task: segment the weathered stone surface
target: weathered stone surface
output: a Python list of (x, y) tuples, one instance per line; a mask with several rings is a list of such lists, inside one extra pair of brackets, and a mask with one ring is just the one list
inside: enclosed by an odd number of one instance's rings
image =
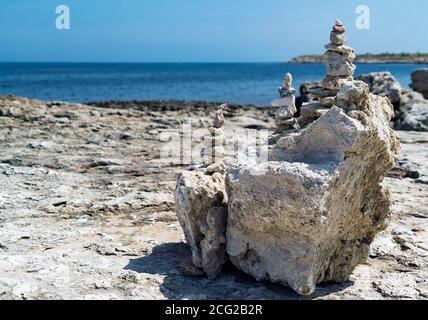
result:
[(275, 114), (275, 120), (277, 125), (281, 124), (282, 122), (287, 120), (293, 118), (293, 113), (290, 109), (289, 107), (279, 107)]
[(427, 103), (428, 105), (428, 100), (424, 98), (424, 96), (420, 93), (413, 91), (407, 91), (402, 94), (400, 100), (400, 110), (401, 112), (405, 112), (410, 109), (413, 104), (418, 103)]
[(223, 161), (219, 161), (211, 164), (206, 168), (206, 172), (209, 173), (216, 173), (214, 172), (224, 173), (226, 169), (226, 165)]
[(354, 80), (352, 76), (333, 76), (327, 75), (322, 81), (321, 83), (324, 88), (330, 90), (336, 90), (337, 93), (346, 82)]
[(356, 68), (356, 66), (350, 62), (351, 59), (347, 57), (347, 55), (339, 53), (335, 51), (327, 51), (324, 55), (326, 61), (327, 69), (327, 74), (331, 76), (352, 76)]
[[(181, 241), (182, 233), (174, 208), (174, 192), (178, 167), (171, 162), (153, 158), (161, 147), (168, 143), (160, 141), (159, 132), (181, 128), (181, 122), (191, 118), (193, 123), (210, 123), (218, 104), (206, 102), (144, 101), (99, 102), (101, 107), (68, 103), (54, 105), (16, 97), (0, 97), (0, 112), (7, 116), (0, 117), (1, 155), (0, 168), (1, 227), (0, 238), (0, 289), (2, 299), (131, 299), (297, 299), (291, 290), (260, 284), (251, 278), (242, 277), (229, 267), (216, 281), (208, 281), (203, 277), (188, 277), (179, 266), (191, 256), (191, 250)], [(422, 246), (428, 247), (428, 132), (400, 131), (400, 138), (403, 144), (399, 161), (420, 174), (418, 178), (385, 178), (383, 182), (391, 191), (394, 201), (390, 226), (376, 238), (388, 238), (388, 242), (379, 250), (388, 253), (385, 257), (374, 251), (366, 264), (358, 265), (347, 283), (326, 283), (310, 298), (317, 300), (370, 299), (401, 299), (402, 289), (414, 299), (427, 300), (428, 258)], [(261, 122), (273, 129), (275, 125), (271, 108), (254, 108), (247, 106), (233, 105), (227, 113), (226, 132), (245, 132), (246, 125)], [(403, 246), (397, 243), (400, 239), (392, 232), (396, 227), (407, 228), (412, 234)], [(67, 128), (54, 115), (71, 111), (77, 115), (77, 120), (71, 120)], [(118, 132), (129, 132), (135, 139), (129, 144), (119, 139)], [(123, 168), (116, 174), (107, 173), (112, 165)], [(197, 130), (197, 139), (206, 134), (206, 130)], [(245, 116), (249, 120), (235, 122), (234, 118)], [(179, 151), (181, 141), (174, 141), (174, 147)], [(72, 275), (72, 281), (63, 281), (66, 274)], [(67, 205), (51, 206), (66, 199)], [(135, 164), (136, 152), (142, 161)], [(109, 247), (109, 252), (97, 249)], [(108, 143), (104, 143), (106, 136), (110, 137)], [(391, 252), (391, 242), (396, 245)], [(203, 270), (194, 268), (201, 275)], [(395, 290), (379, 289), (388, 287)]]
[[(215, 103), (140, 101), (100, 102), (100, 107), (67, 103), (54, 105), (16, 97), (0, 97), (0, 112), (7, 115), (0, 118), (0, 128), (2, 159), (0, 166), (1, 229), (0, 236), (0, 286), (3, 299), (134, 299), (297, 299), (291, 290), (260, 284), (251, 278), (242, 277), (229, 267), (216, 281), (208, 281), (203, 277), (188, 277), (179, 266), (191, 256), (191, 250), (181, 241), (182, 231), (173, 208), (177, 166), (168, 161), (153, 160), (158, 149), (168, 143), (160, 141), (159, 132), (172, 130), (190, 118), (196, 123), (210, 123), (217, 107)], [(310, 298), (317, 300), (370, 299), (400, 299), (398, 293), (411, 291), (412, 299), (427, 300), (428, 258), (425, 250), (416, 246), (428, 246), (428, 132), (400, 131), (400, 136), (403, 146), (400, 159), (410, 170), (419, 172), (419, 178), (385, 178), (383, 182), (391, 191), (394, 201), (390, 226), (376, 238), (388, 238), (388, 243), (380, 251), (389, 253), (384, 257), (373, 251), (366, 264), (358, 265), (347, 282), (342, 284), (326, 283)], [(248, 124), (261, 122), (273, 129), (275, 125), (271, 108), (256, 108), (235, 105), (227, 112), (226, 133), (239, 129), (244, 133)], [(412, 235), (404, 246), (397, 243), (398, 238), (392, 232), (397, 226), (411, 230)], [(77, 115), (77, 120), (71, 120), (68, 129), (55, 114), (71, 111)], [(127, 131), (135, 138), (130, 145), (119, 139), (118, 133)], [(114, 164), (123, 168), (118, 174), (108, 174), (108, 168)], [(105, 256), (98, 248), (110, 247), (114, 255)], [(64, 270), (73, 276), (71, 282), (63, 280)], [(68, 204), (55, 207), (51, 205), (65, 199)], [(247, 120), (234, 122), (234, 118), (245, 116)], [(199, 139), (205, 134), (206, 130), (197, 130)], [(175, 141), (173, 147), (179, 150), (181, 141)], [(135, 164), (136, 151), (142, 162)], [(106, 135), (111, 137), (108, 143), (104, 143)], [(88, 149), (88, 139), (94, 142)], [(388, 286), (394, 290), (379, 290)], [(390, 242), (396, 245), (391, 252)]]
[(364, 74), (356, 78), (356, 79), (364, 82), (368, 84), (370, 92), (376, 95), (388, 97), (394, 106), (398, 106), (400, 103), (402, 88), (400, 84), (390, 72), (374, 72), (372, 73)]
[(222, 266), (226, 261), (226, 238), (225, 238), (227, 218), (227, 208), (223, 207), (210, 207), (208, 211), (205, 224), (202, 224), (200, 229), (205, 238), (201, 242), (201, 249), (203, 265), (203, 268), (209, 279), (215, 278), (220, 271)]
[(295, 104), (295, 96), (287, 96), (289, 97), (285, 97), (273, 100), (271, 103), (272, 106), (277, 107), (285, 107), (283, 106), (289, 107), (290, 111), (294, 113), (298, 111), (297, 110)]
[(333, 43), (328, 43), (330, 44), (325, 45), (325, 49), (329, 50), (330, 51), (336, 51), (340, 53), (343, 53), (348, 55), (348, 57), (353, 57), (354, 59), (351, 60), (354, 60), (355, 58), (355, 51), (352, 47), (341, 45), (340, 46)]
[[(354, 81), (345, 83), (337, 95), (335, 100), (338, 107), (343, 108), (347, 112), (357, 110), (363, 111), (367, 111), (370, 97), (368, 85), (363, 82), (359, 81)], [(389, 115), (392, 119), (393, 113)]]
[(299, 132), (283, 135), (271, 149), (268, 162), (257, 164), (237, 163), (228, 170), (226, 179), (229, 198), (227, 234), (227, 251), (233, 264), (260, 280), (265, 279), (288, 285), (300, 294), (309, 294), (313, 292), (317, 283), (328, 281), (343, 281), (348, 279), (355, 266), (367, 258), (369, 246), (377, 232), (384, 228), (390, 205), (389, 194), (379, 183), (388, 170), (393, 166), (399, 143), (395, 134), (387, 125), (393, 114), (393, 109), (388, 99), (368, 94), (368, 86), (358, 81), (344, 86), (338, 95), (342, 109), (334, 106), (317, 120)]
[(277, 127), (273, 135), (268, 139), (275, 139), (275, 137), (279, 134), (283, 133), (286, 130), (298, 129), (300, 127), (298, 126), (296, 118), (290, 118), (292, 119), (285, 120), (280, 123), (281, 124), (276, 123)]
[(346, 36), (342, 33), (335, 32), (331, 32), (330, 36), (330, 40), (333, 44), (338, 45), (342, 45), (346, 44), (347, 39)]
[(422, 102), (412, 104), (408, 110), (395, 122), (395, 129), (399, 130), (412, 131), (428, 131), (428, 101)]
[(410, 85), (411, 88), (418, 92), (423, 94), (426, 99), (428, 99), (428, 68), (424, 69), (420, 69), (415, 71), (411, 74), (412, 83)]
[(299, 89), (300, 93), (300, 98), (301, 104), (305, 102), (310, 102), (327, 97), (335, 96), (336, 95), (338, 91), (336, 90), (330, 90), (326, 89), (322, 86), (321, 82), (308, 82), (302, 84)]
[(328, 111), (328, 108), (326, 107), (322, 104), (318, 102), (311, 102), (307, 103), (303, 103), (302, 108), (301, 106), (300, 112), (301, 116), (298, 118), (298, 122), (301, 128), (302, 127), (303, 127), (322, 116), (322, 115)]
[(185, 171), (178, 177), (175, 195), (176, 211), (187, 241), (192, 250), (192, 261), (195, 266), (204, 270), (208, 277), (213, 278), (217, 275), (226, 258), (224, 250), (225, 211), (222, 209), (226, 207), (227, 201), (227, 195), (225, 190), (224, 175), (217, 173), (208, 176), (203, 169), (193, 171)]
[(320, 101), (321, 104), (327, 107), (330, 107), (334, 105), (335, 103), (335, 97), (324, 97), (326, 98), (322, 98)]

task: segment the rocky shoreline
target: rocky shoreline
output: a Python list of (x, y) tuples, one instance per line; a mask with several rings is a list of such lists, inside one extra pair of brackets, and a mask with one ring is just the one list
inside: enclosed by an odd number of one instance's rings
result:
[[(428, 133), (399, 131), (402, 149), (398, 162), (382, 183), (391, 190), (393, 202), (390, 226), (374, 239), (368, 261), (357, 267), (348, 282), (321, 284), (310, 297), (301, 297), (281, 285), (257, 281), (228, 264), (215, 281), (196, 276), (189, 276), (182, 266), (191, 256), (191, 251), (183, 241), (183, 235), (176, 215), (173, 196), (176, 175), (189, 165), (159, 159), (163, 146), (179, 147), (171, 137), (186, 122), (191, 121), (196, 138), (192, 143), (196, 148), (207, 131), (218, 105), (201, 102), (156, 101), (102, 102), (89, 105), (31, 100), (20, 97), (0, 97), (0, 206), (0, 299), (290, 299), (428, 299), (428, 170), (426, 162), (428, 154)], [(264, 129), (275, 130), (274, 113), (271, 109), (235, 105), (225, 111), (225, 131), (237, 135)]]
[[(428, 55), (406, 54), (405, 55), (399, 54), (368, 54), (364, 55), (357, 55), (354, 63), (361, 64), (428, 64)], [(294, 64), (320, 64), (324, 63), (324, 59), (322, 55), (302, 55), (295, 57), (287, 63)]]

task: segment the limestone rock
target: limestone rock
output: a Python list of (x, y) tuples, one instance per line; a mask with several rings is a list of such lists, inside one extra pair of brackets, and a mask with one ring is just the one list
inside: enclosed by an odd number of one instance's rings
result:
[(357, 110), (363, 111), (367, 111), (370, 96), (369, 91), (368, 85), (363, 82), (359, 81), (354, 81), (345, 83), (341, 90), (336, 97), (336, 106), (343, 108), (347, 112)]
[(395, 125), (395, 129), (399, 130), (412, 131), (428, 131), (428, 101), (422, 102), (412, 104), (410, 108), (396, 121)]
[(307, 102), (317, 101), (318, 99), (322, 99), (326, 97), (336, 96), (337, 92), (336, 90), (328, 90), (324, 88), (323, 87), (321, 83), (322, 82), (308, 82), (302, 84), (299, 89), (301, 97), (301, 101), (302, 103)]
[(292, 119), (285, 120), (278, 124), (277, 122), (277, 128), (274, 132), (274, 136), (278, 134), (282, 133), (286, 130), (299, 129), (300, 126), (298, 124), (296, 119), (294, 118), (290, 118)]
[(298, 120), (300, 127), (303, 127), (322, 116), (322, 115), (328, 111), (328, 108), (326, 107), (322, 104), (318, 102), (312, 102), (308, 103), (303, 103), (302, 108), (301, 106), (300, 112), (301, 116)]
[(210, 207), (208, 211), (205, 224), (201, 224), (201, 231), (205, 238), (201, 242), (201, 249), (203, 265), (203, 268), (209, 279), (215, 278), (220, 271), (222, 266), (226, 261), (226, 239), (225, 235), (226, 231), (227, 213), (227, 208), (223, 207)]
[(335, 97), (325, 97), (320, 100), (320, 102), (323, 106), (330, 107), (334, 105), (335, 103)]
[(334, 106), (303, 130), (283, 135), (270, 149), (268, 162), (257, 164), (237, 163), (228, 170), (226, 181), (229, 196), (227, 234), (227, 249), (231, 262), (239, 268), (260, 280), (269, 280), (288, 285), (300, 294), (309, 294), (313, 292), (317, 283), (328, 281), (344, 281), (348, 279), (355, 266), (365, 260), (369, 251), (369, 246), (377, 232), (385, 228), (385, 220), (389, 214), (390, 201), (388, 192), (379, 183), (393, 165), (399, 144), (396, 135), (388, 126), (394, 110), (388, 99), (369, 94), (367, 85), (360, 82), (352, 82), (342, 88), (338, 95), (342, 109)]
[(338, 19), (335, 20), (335, 25), (333, 26), (333, 30), (331, 31), (336, 32), (341, 34), (345, 32), (346, 30), (342, 22)]
[(352, 61), (353, 60), (355, 59), (355, 50), (352, 48), (348, 46), (342, 45), (340, 46), (333, 43), (330, 43), (325, 46), (325, 48), (329, 51), (334, 51), (348, 55), (350, 58), (353, 57)]
[(372, 72), (374, 73), (363, 74), (355, 79), (360, 80), (368, 84), (370, 92), (376, 95), (384, 96), (388, 97), (393, 105), (398, 107), (400, 103), (402, 88), (400, 84), (390, 72)]
[(333, 76), (327, 75), (322, 81), (321, 83), (323, 87), (329, 90), (335, 90), (339, 91), (344, 84), (348, 82), (353, 80), (353, 76)]
[(413, 104), (418, 103), (427, 103), (428, 105), (428, 100), (424, 98), (424, 96), (420, 93), (413, 91), (407, 91), (402, 94), (400, 98), (400, 110), (401, 112), (405, 112), (410, 109)]
[(224, 250), (225, 213), (227, 202), (227, 196), (225, 188), (224, 175), (217, 173), (210, 175), (205, 174), (205, 170), (196, 170), (194, 171), (184, 171), (178, 178), (175, 193), (176, 212), (178, 216), (180, 224), (184, 232), (186, 239), (192, 250), (192, 261), (195, 266), (202, 269), (211, 278), (215, 277), (219, 271), (226, 258)]
[(327, 68), (327, 74), (331, 76), (352, 76), (356, 68), (357, 67), (348, 60), (350, 60), (346, 55), (339, 53), (335, 51), (327, 51), (324, 56), (326, 60)]
[(346, 44), (347, 39), (345, 35), (341, 33), (335, 32), (331, 32), (330, 39), (331, 42), (336, 45), (342, 45)]
[(272, 106), (277, 107), (285, 107), (283, 106), (289, 107), (291, 112), (293, 112), (293, 114), (298, 111), (297, 110), (295, 104), (295, 97), (293, 96), (287, 96), (289, 97), (285, 97), (273, 100), (271, 103)]
[(216, 112), (213, 124), (214, 128), (219, 128), (223, 127), (225, 120), (223, 112), (226, 107), (227, 109), (227, 104), (222, 104), (218, 109)]
[(209, 165), (208, 166), (206, 169), (206, 172), (210, 174), (215, 172), (224, 173), (226, 169), (226, 164), (222, 161), (220, 162), (216, 162)]
[(415, 71), (411, 74), (412, 83), (410, 85), (411, 88), (418, 92), (423, 94), (426, 99), (428, 99), (428, 68), (424, 69), (420, 69)]

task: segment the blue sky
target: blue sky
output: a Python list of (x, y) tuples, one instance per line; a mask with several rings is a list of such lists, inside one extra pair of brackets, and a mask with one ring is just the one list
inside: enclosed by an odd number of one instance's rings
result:
[[(58, 61), (93, 62), (257, 62), (286, 61), (296, 55), (323, 53), (323, 45), (328, 42), (330, 29), (336, 17), (340, 18), (347, 27), (349, 42), (359, 53), (372, 52), (428, 52), (428, 28), (426, 22), (426, 15), (428, 11), (428, 0), (401, 1), (397, 0), (324, 0), (320, 1), (264, 0), (73, 0), (45, 0), (41, 1), (27, 0), (0, 0), (0, 61)], [(55, 27), (56, 5), (67, 4), (71, 12), (71, 30), (58, 31)], [(366, 4), (371, 10), (371, 30), (358, 30), (355, 26), (356, 6)]]

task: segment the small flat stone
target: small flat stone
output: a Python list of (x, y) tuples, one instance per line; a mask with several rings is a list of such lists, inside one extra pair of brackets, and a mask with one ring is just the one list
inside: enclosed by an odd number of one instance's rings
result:
[(217, 162), (210, 165), (206, 168), (206, 172), (209, 173), (216, 173), (214, 172), (224, 173), (226, 169), (226, 165), (222, 162)]
[(335, 103), (335, 97), (326, 97), (321, 99), (320, 103), (326, 107), (330, 107), (334, 105)]
[(297, 121), (299, 126), (301, 127), (305, 127), (306, 126), (310, 123), (316, 120), (320, 117), (327, 112), (328, 112), (329, 108), (325, 107), (325, 106), (318, 102), (310, 102), (308, 103), (304, 103), (300, 109), (301, 117), (299, 117)]
[(294, 114), (298, 111), (297, 110), (295, 103), (295, 96), (289, 96), (291, 97), (286, 97), (273, 100), (271, 103), (272, 106), (277, 107), (288, 107), (290, 111)]
[(322, 88), (323, 89), (314, 89), (313, 91), (313, 95), (322, 99), (322, 98), (334, 96), (338, 93), (338, 90), (334, 90)]
[(318, 102), (311, 102), (307, 103), (303, 103), (303, 104), (300, 111), (302, 117), (307, 117), (311, 118), (315, 117), (319, 117), (328, 111), (329, 109), (327, 108), (322, 104)]
[(351, 47), (344, 45), (337, 45), (333, 43), (328, 43), (330, 44), (325, 45), (325, 49), (326, 49), (329, 51), (334, 51), (347, 54), (351, 56), (353, 53), (355, 56), (355, 50)]
[(288, 107), (281, 107), (276, 111), (275, 116), (275, 121), (277, 125), (281, 125), (283, 122), (293, 118), (293, 114), (294, 115)]
[(282, 86), (283, 87), (279, 87), (278, 92), (279, 90), (280, 97), (285, 97), (292, 96), (295, 92), (296, 94), (296, 89), (292, 88), (288, 88), (288, 90), (286, 87)]
[(271, 104), (272, 106), (277, 107), (288, 106), (293, 103), (294, 100), (295, 102), (295, 97), (293, 96), (288, 96), (280, 98), (279, 98), (272, 101)]
[(323, 86), (323, 87), (329, 90), (340, 90), (344, 84), (348, 82), (353, 80), (353, 78), (352, 76), (346, 77), (337, 77), (329, 76), (329, 75), (321, 82)]

